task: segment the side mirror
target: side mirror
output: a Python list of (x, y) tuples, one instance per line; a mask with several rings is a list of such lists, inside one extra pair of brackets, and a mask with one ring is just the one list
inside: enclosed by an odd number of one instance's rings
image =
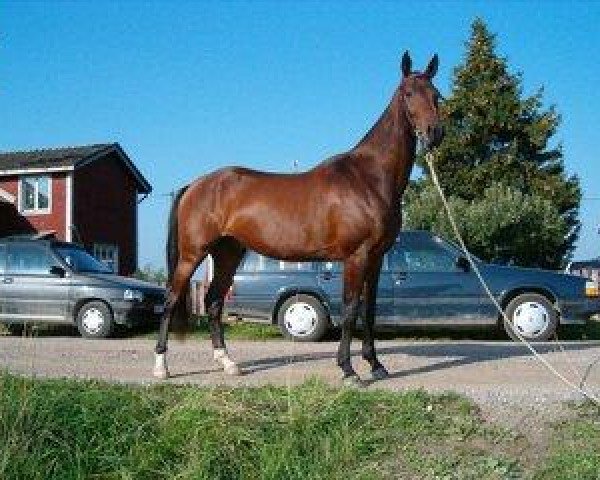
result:
[(470, 272), (471, 268), (470, 264), (466, 257), (460, 255), (457, 259), (455, 264), (457, 268), (465, 272)]
[(66, 276), (66, 272), (65, 269), (59, 266), (52, 266), (50, 269), (50, 274), (54, 276), (59, 276), (57, 277), (63, 278)]

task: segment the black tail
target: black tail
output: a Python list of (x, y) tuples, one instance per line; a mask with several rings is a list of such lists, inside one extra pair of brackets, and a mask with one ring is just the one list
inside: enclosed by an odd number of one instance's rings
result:
[[(181, 197), (189, 186), (185, 186), (175, 193), (168, 220), (168, 231), (166, 252), (168, 275), (168, 286), (171, 287), (179, 256), (178, 239), (178, 216), (177, 212)], [(172, 330), (177, 333), (184, 334), (190, 329), (189, 296), (189, 286), (186, 286), (181, 293), (179, 299), (173, 309), (171, 320)]]

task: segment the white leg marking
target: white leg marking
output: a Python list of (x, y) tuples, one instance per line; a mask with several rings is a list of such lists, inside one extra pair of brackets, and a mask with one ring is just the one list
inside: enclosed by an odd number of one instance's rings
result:
[(155, 363), (153, 371), (153, 376), (160, 379), (167, 379), (169, 376), (166, 360), (166, 354), (155, 354)]
[(214, 349), (213, 356), (214, 354), (214, 360), (221, 365), (225, 372), (230, 375), (240, 375), (241, 371), (235, 362), (231, 360), (227, 353), (226, 349)]

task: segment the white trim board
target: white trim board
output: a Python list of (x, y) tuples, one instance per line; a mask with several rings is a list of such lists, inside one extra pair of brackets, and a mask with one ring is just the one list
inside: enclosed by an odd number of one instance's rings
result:
[(60, 172), (73, 171), (75, 167), (71, 166), (62, 166), (58, 167), (52, 167), (42, 168), (38, 167), (30, 168), (25, 168), (10, 170), (0, 170), (0, 176), (5, 176), (20, 175), (27, 174), (25, 175), (36, 174), (45, 174), (49, 173)]
[(72, 233), (73, 211), (73, 193), (72, 195), (73, 187), (73, 173), (71, 172), (65, 176), (65, 241), (70, 242), (72, 241)]

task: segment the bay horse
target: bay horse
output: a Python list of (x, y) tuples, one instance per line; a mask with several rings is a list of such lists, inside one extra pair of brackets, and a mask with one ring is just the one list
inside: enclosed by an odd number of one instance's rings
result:
[(443, 135), (438, 112), (439, 93), (431, 82), (438, 69), (438, 55), (434, 55), (424, 72), (412, 72), (410, 55), (405, 51), (401, 63), (401, 81), (387, 107), (376, 123), (354, 148), (325, 160), (309, 171), (293, 174), (268, 173), (239, 167), (224, 168), (199, 178), (178, 192), (171, 207), (167, 245), (168, 291), (157, 341), (154, 374), (158, 378), (168, 378), (166, 357), (169, 322), (175, 328), (185, 326), (190, 321), (186, 298), (190, 279), (199, 264), (210, 254), (214, 262), (214, 276), (205, 296), (205, 304), (211, 331), (214, 360), (230, 375), (240, 374), (240, 369), (227, 353), (221, 321), (224, 298), (232, 283), (233, 276), (248, 248), (266, 256), (287, 261), (343, 261), (343, 306), (341, 326), (342, 333), (337, 356), (345, 384), (359, 386), (363, 384), (351, 365), (350, 346), (362, 296), (365, 303), (364, 331), (362, 349), (363, 358), (370, 364), (373, 379), (384, 379), (389, 373), (376, 357), (373, 330), (378, 282), (384, 253), (391, 247), (401, 227), (401, 200), (414, 162), (418, 143), (427, 150), (439, 144)]

